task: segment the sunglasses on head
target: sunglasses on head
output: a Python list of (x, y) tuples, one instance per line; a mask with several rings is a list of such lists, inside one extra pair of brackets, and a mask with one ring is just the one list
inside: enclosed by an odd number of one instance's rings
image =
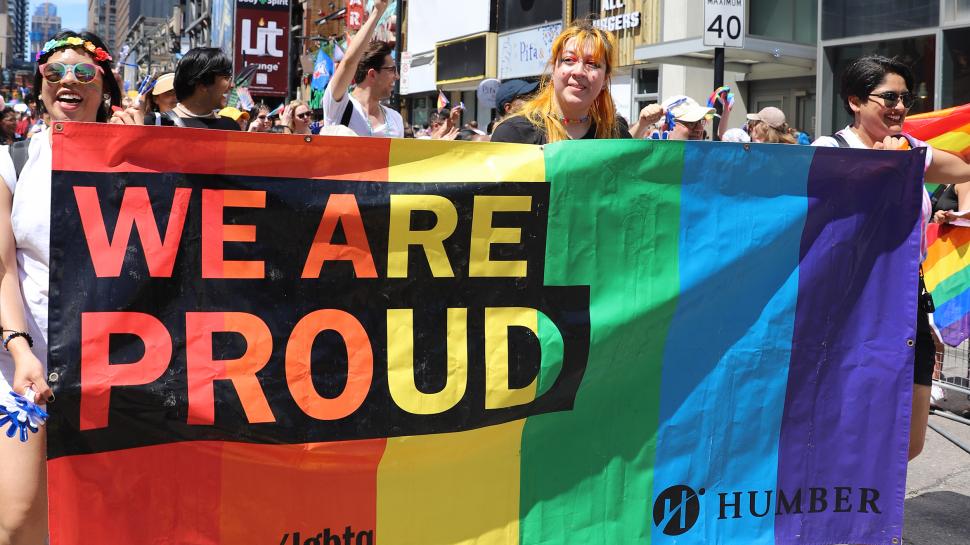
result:
[(892, 108), (901, 101), (904, 107), (908, 109), (912, 107), (915, 104), (917, 97), (914, 93), (909, 92), (899, 93), (892, 91), (887, 91), (880, 93), (870, 93), (869, 96), (878, 97), (883, 100), (885, 107)]
[(95, 64), (87, 62), (72, 64), (68, 64), (57, 62), (42, 64), (39, 68), (41, 73), (46, 80), (51, 83), (57, 83), (61, 81), (66, 77), (68, 73), (72, 73), (75, 79), (79, 82), (84, 84), (91, 83), (96, 78), (98, 74), (103, 74), (103, 69), (99, 66)]

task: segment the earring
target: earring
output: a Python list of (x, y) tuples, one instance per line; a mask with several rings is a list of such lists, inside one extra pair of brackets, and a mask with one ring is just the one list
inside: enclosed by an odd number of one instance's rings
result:
[(105, 93), (103, 96), (103, 101), (105, 109), (105, 110), (110, 112), (111, 108), (111, 97), (109, 94)]

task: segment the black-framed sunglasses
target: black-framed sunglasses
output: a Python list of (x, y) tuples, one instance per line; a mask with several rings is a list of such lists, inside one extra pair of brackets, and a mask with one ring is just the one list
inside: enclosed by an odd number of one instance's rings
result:
[(393, 66), (383, 66), (378, 70), (390, 70), (396, 72), (398, 71), (398, 67), (395, 65), (391, 65)]
[(310, 117), (310, 113), (308, 112), (303, 112), (305, 113), (299, 113), (294, 116), (300, 119), (306, 119)]
[(909, 92), (899, 93), (892, 91), (888, 91), (880, 93), (870, 93), (869, 96), (881, 98), (884, 102), (884, 106), (888, 108), (894, 108), (901, 100), (903, 105), (906, 109), (910, 109), (915, 103), (918, 97), (913, 93)]

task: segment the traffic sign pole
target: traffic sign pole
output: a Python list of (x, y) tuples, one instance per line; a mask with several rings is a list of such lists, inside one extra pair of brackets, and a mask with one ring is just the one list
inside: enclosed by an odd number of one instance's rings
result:
[[(725, 51), (724, 47), (716, 47), (714, 51), (714, 89), (719, 89), (724, 83)], [(721, 101), (715, 99), (714, 107), (718, 116), (714, 116), (712, 131), (712, 140), (716, 141), (720, 140), (719, 135), (720, 116), (723, 112), (723, 107)]]

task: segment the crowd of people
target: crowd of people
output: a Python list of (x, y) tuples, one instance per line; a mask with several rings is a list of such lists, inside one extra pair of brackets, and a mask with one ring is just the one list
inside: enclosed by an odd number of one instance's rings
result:
[[(573, 139), (635, 138), (693, 140), (708, 138), (708, 124), (717, 111), (683, 95), (644, 107), (632, 124), (618, 114), (608, 86), (616, 66), (617, 44), (612, 34), (583, 21), (567, 27), (552, 44), (549, 77), (540, 83), (512, 79), (501, 86), (496, 100), (501, 117), (484, 130), (470, 123), (460, 126), (461, 107), (435, 112), (427, 127), (406, 127), (399, 112), (385, 105), (399, 74), (389, 45), (370, 41), (387, 1), (377, 0), (371, 16), (351, 42), (326, 91), (318, 118), (305, 102), (292, 101), (276, 115), (264, 104), (249, 112), (225, 105), (233, 82), (232, 63), (219, 49), (197, 48), (183, 56), (174, 73), (160, 76), (151, 91), (125, 104), (119, 80), (112, 76), (112, 57), (105, 43), (93, 33), (61, 31), (38, 54), (34, 85), (40, 103), (29, 106), (32, 113), (43, 111), (42, 127), (32, 133), (12, 111), (3, 109), (0, 131), (9, 152), (0, 154), (0, 309), (3, 349), (0, 353), (0, 388), (30, 393), (38, 403), (54, 400), (46, 375), (50, 221), (49, 209), (52, 160), (49, 130), (50, 121), (106, 122), (262, 132), (340, 134), (377, 137), (454, 139), (537, 144)], [(813, 145), (894, 150), (915, 147), (927, 147), (925, 179), (953, 189), (954, 206), (965, 199), (960, 184), (970, 180), (970, 165), (961, 158), (935, 149), (901, 133), (906, 114), (915, 101), (911, 69), (891, 59), (871, 55), (851, 63), (842, 75), (841, 99), (853, 122), (833, 135), (818, 138)], [(0, 442), (0, 545), (44, 543), (47, 528), (44, 440)], [(910, 459), (921, 451), (926, 427), (934, 349), (927, 318), (929, 298), (922, 289), (916, 346)], [(717, 134), (722, 140), (795, 144), (800, 140), (779, 109), (769, 107), (748, 116), (745, 130), (727, 129), (731, 106), (727, 93), (719, 95), (722, 120)], [(946, 213), (934, 214), (928, 194), (923, 207), (924, 222), (947, 219)]]

